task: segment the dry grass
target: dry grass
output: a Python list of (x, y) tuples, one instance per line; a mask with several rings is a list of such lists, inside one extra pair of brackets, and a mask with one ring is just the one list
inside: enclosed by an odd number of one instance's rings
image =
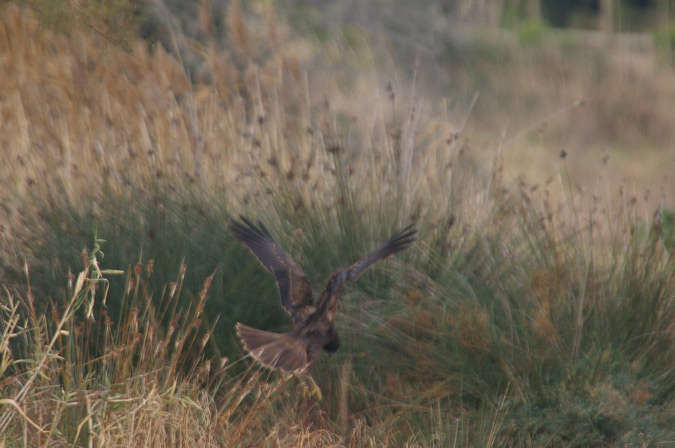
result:
[[(230, 365), (225, 357), (217, 366), (204, 359), (203, 352), (212, 329), (202, 330), (201, 310), (208, 294), (209, 278), (194, 307), (169, 316), (168, 328), (160, 324), (166, 313), (175, 312), (185, 273), (185, 265), (181, 268), (177, 279), (168, 286), (157, 310), (147, 289), (147, 281), (152, 274), (152, 261), (127, 273), (122, 315), (119, 322), (113, 321), (98, 301), (105, 301), (104, 276), (126, 274), (122, 271), (99, 271), (97, 249), (89, 255), (87, 267), (69, 284), (70, 299), (64, 309), (54, 304), (47, 315), (36, 314), (30, 286), (24, 298), (5, 289), (3, 302), (2, 369), (3, 410), (0, 420), (4, 446), (60, 446), (71, 443), (84, 446), (185, 446), (197, 443), (204, 446), (246, 446), (261, 435), (254, 429), (261, 425), (262, 417), (285, 386), (284, 382), (267, 383), (259, 371), (237, 376), (226, 373)], [(296, 440), (317, 440), (321, 435), (298, 428), (286, 437)], [(274, 446), (278, 434), (270, 433), (269, 438)], [(281, 446), (291, 446), (278, 441)]]
[[(231, 2), (226, 19), (232, 35), (226, 51), (216, 38), (207, 1), (199, 14), (206, 42), (192, 41), (173, 29), (175, 48), (190, 47), (199, 59), (181, 62), (161, 48), (138, 43), (128, 54), (87, 33), (73, 33), (70, 38), (41, 29), (31, 15), (9, 7), (0, 16), (0, 143), (6, 163), (0, 165), (0, 195), (3, 248), (0, 359), (0, 442), (6, 446), (316, 446), (606, 446), (672, 438), (675, 289), (671, 255), (673, 226), (658, 199), (618, 187), (606, 176), (591, 186), (577, 185), (574, 165), (556, 148), (553, 180), (510, 182), (508, 161), (518, 144), (490, 130), (498, 150), (484, 157), (465, 126), (470, 110), (449, 112), (446, 103), (425, 96), (415, 71), (410, 82), (394, 70), (382, 76), (372, 52), (345, 49), (337, 39), (324, 47), (326, 62), (319, 61), (316, 42), (298, 37), (271, 11), (264, 17), (247, 18), (240, 2)], [(301, 256), (311, 280), (346, 261), (396, 227), (414, 221), (422, 229), (420, 243), (345, 292), (339, 326), (346, 345), (332, 362), (317, 364), (316, 375), (328, 400), (318, 404), (302, 400), (295, 381), (261, 369), (237, 352), (227, 360), (210, 349), (233, 338), (216, 340), (218, 317), (207, 313), (208, 301), (229, 301), (259, 293), (260, 272), (245, 269), (242, 252), (228, 245), (201, 287), (185, 291), (186, 265), (167, 273), (142, 255), (157, 248), (145, 243), (167, 228), (185, 229), (158, 244), (178, 247), (178, 238), (201, 242), (200, 253), (215, 249), (204, 235), (223, 232), (229, 214), (250, 214), (267, 222), (292, 256)], [(103, 220), (129, 225), (105, 246), (142, 260), (122, 273), (101, 268), (100, 240), (83, 253), (81, 273), (68, 275), (71, 234), (88, 233)], [(29, 265), (51, 273), (55, 281), (33, 278)], [(330, 61), (347, 54), (347, 68), (333, 72)], [(20, 278), (9, 269), (22, 259)], [(236, 293), (216, 289), (229, 282)], [(134, 234), (148, 236), (135, 246)]]
[[(438, 217), (446, 213), (455, 194), (451, 189), (464, 152), (461, 131), (444, 117), (422, 117), (425, 108), (413, 92), (407, 99), (379, 97), (378, 79), (361, 80), (354, 86), (354, 95), (363, 97), (369, 109), (356, 129), (355, 141), (342, 141), (344, 126), (354, 120), (343, 107), (328, 102), (311, 90), (299, 69), (295, 48), (301, 45), (291, 39), (276, 48), (277, 53), (265, 60), (250, 60), (241, 70), (217, 47), (206, 48), (192, 84), (180, 64), (158, 45), (151, 52), (140, 42), (130, 54), (108, 47), (102, 52), (97, 38), (82, 34), (72, 38), (44, 33), (30, 16), (11, 9), (2, 15), (2, 52), (7, 55), (3, 66), (2, 105), (2, 142), (7, 163), (2, 166), (4, 221), (20, 214), (22, 198), (54, 195), (74, 201), (83, 193), (97, 195), (103, 188), (148, 190), (158, 183), (195, 184), (217, 191), (226, 202), (241, 210), (269, 202), (271, 191), (289, 191), (295, 207), (332, 209), (339, 203), (339, 176), (364, 182), (358, 207), (368, 207), (382, 191), (404, 198), (400, 221), (433, 211)], [(412, 208), (420, 198), (434, 206)], [(461, 195), (472, 201), (480, 196), (471, 192)], [(394, 107), (405, 112), (393, 118), (390, 111)], [(333, 87), (327, 84), (315, 89), (320, 92)], [(200, 83), (200, 79), (213, 79), (215, 83)]]
[[(35, 309), (29, 280), (25, 297), (5, 289), (1, 307), (2, 323), (0, 370), (2, 393), (0, 419), (3, 446), (61, 446), (73, 444), (79, 446), (204, 446), (337, 447), (350, 446), (387, 447), (390, 439), (400, 440), (400, 436), (392, 433), (387, 421), (374, 425), (356, 416), (348, 416), (346, 390), (352, 387), (348, 362), (343, 368), (340, 383), (345, 392), (338, 406), (342, 421), (334, 428), (325, 418), (325, 413), (316, 402), (304, 402), (291, 378), (273, 378), (253, 364), (238, 374), (226, 357), (216, 365), (204, 357), (204, 349), (210, 337), (210, 329), (200, 332), (203, 304), (208, 296), (209, 278), (193, 309), (181, 310), (177, 305), (187, 266), (182, 266), (175, 281), (168, 284), (156, 308), (147, 286), (152, 272), (153, 259), (128, 271), (99, 270), (100, 247), (98, 243), (90, 254), (85, 254), (86, 268), (71, 279), (69, 285), (70, 300), (61, 307), (54, 303), (47, 314), (39, 315)], [(106, 300), (104, 286), (107, 276), (126, 275), (122, 312), (119, 321), (114, 321), (100, 302)], [(404, 446), (419, 446), (412, 441), (421, 434), (413, 430)], [(171, 322), (167, 327), (160, 323), (165, 317)], [(29, 279), (29, 268), (26, 264), (25, 272)]]

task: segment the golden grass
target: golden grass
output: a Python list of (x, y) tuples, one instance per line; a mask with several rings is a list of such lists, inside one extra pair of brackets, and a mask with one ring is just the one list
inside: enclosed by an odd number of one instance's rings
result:
[[(116, 323), (100, 309), (107, 277), (118, 273), (99, 271), (97, 252), (85, 253), (83, 272), (71, 278), (66, 306), (51, 305), (49, 315), (38, 315), (30, 287), (5, 287), (1, 306), (3, 330), (0, 362), (0, 442), (7, 446), (50, 446), (69, 443), (92, 446), (419, 446), (424, 442), (441, 446), (504, 445), (518, 430), (505, 424), (511, 396), (526, 402), (539, 366), (566, 357), (581, 359), (585, 319), (594, 309), (625, 295), (618, 281), (604, 291), (610, 261), (630, 259), (629, 235), (657, 229), (660, 217), (652, 214), (663, 199), (643, 199), (638, 190), (604, 193), (615, 188), (606, 175), (592, 187), (576, 186), (569, 172), (577, 173), (568, 156), (531, 159), (529, 145), (502, 146), (497, 138), (486, 156), (472, 139), (500, 133), (465, 129), (466, 118), (439, 100), (423, 96), (416, 81), (398, 82), (399, 73), (378, 73), (376, 57), (367, 51), (355, 55), (363, 71), (350, 67), (336, 74), (317, 60), (315, 42), (296, 37), (270, 10), (265, 27), (247, 27), (240, 2), (231, 2), (226, 18), (231, 34), (231, 51), (221, 50), (213, 37), (208, 2), (203, 2), (200, 19), (209, 40), (205, 43), (190, 41), (175, 30), (172, 40), (191, 47), (200, 58), (190, 69), (158, 45), (151, 49), (139, 42), (128, 54), (89, 34), (75, 32), (69, 37), (41, 29), (32, 16), (10, 7), (0, 15), (0, 145), (5, 163), (0, 165), (0, 204), (4, 238), (37, 228), (21, 225), (42, 219), (31, 206), (46, 200), (54, 203), (103, 200), (103, 190), (150, 196), (161, 189), (217, 194), (230, 210), (278, 222), (288, 214), (314, 213), (325, 223), (339, 222), (341, 206), (368, 224), (419, 222), (425, 235), (416, 254), (418, 266), (446, 269), (456, 248), (476, 247), (475, 282), (451, 279), (433, 280), (419, 267), (406, 266), (407, 278), (396, 280), (405, 307), (372, 324), (374, 330), (388, 333), (398, 347), (389, 367), (372, 381), (363, 376), (364, 360), (345, 359), (327, 388), (334, 402), (318, 405), (300, 400), (293, 382), (241, 362), (214, 361), (203, 352), (213, 330), (201, 316), (209, 291), (210, 277), (187, 310), (175, 310), (185, 274), (184, 265), (157, 302), (144, 287), (153, 272), (150, 260), (126, 272), (124, 311)], [(438, 356), (438, 346), (453, 343), (452, 355), (471, 368), (500, 370), (511, 384), (484, 408), (468, 410), (448, 356)], [(604, 403), (598, 412), (612, 420), (627, 415), (619, 411), (629, 397), (644, 405), (651, 397), (649, 380), (621, 392), (599, 377), (610, 355), (598, 357), (598, 375), (582, 394)], [(538, 168), (549, 163), (555, 179), (522, 179), (511, 189), (509, 159)], [(344, 317), (353, 341), (363, 335), (367, 301), (345, 303)], [(521, 259), (505, 241), (520, 231), (523, 243), (545, 248), (546, 261)], [(493, 301), (480, 303), (472, 287), (487, 279), (497, 279)], [(668, 270), (669, 257), (662, 245), (654, 244), (651, 261), (657, 274)], [(494, 371), (465, 378), (474, 390), (488, 390)], [(484, 266), (508, 272), (514, 260), (532, 262), (510, 277), (483, 273)], [(335, 42), (325, 48), (325, 59), (340, 58), (342, 49)], [(507, 296), (509, 281), (520, 282), (518, 302)], [(672, 327), (657, 327), (659, 336), (672, 337)], [(569, 239), (570, 229), (583, 233), (585, 239)], [(595, 244), (608, 250), (589, 257)], [(14, 342), (24, 351), (8, 350)]]
[[(198, 183), (221, 193), (225, 200), (244, 210), (251, 201), (266, 202), (266, 191), (292, 188), (295, 206), (330, 208), (336, 204), (335, 156), (346, 150), (352, 159), (347, 167), (350, 181), (362, 181), (364, 196), (376, 191), (375, 196), (358, 198), (365, 206), (387, 193), (403, 189), (401, 218), (434, 212), (437, 218), (448, 214), (449, 198), (468, 204), (463, 211), (454, 202), (455, 214), (476, 210), (481, 199), (479, 184), (474, 192), (452, 190), (471, 167), (493, 157), (472, 141), (484, 142), (489, 149), (504, 144), (493, 137), (500, 132), (474, 129), (465, 132), (466, 118), (456, 111), (449, 115), (447, 105), (422, 96), (428, 92), (414, 85), (401, 85), (395, 72), (387, 80), (375, 71), (375, 62), (366, 58), (366, 74), (353, 75), (350, 67), (332, 76), (313, 57), (310, 43), (291, 35), (271, 11), (266, 26), (253, 37), (259, 47), (273, 50), (266, 56), (260, 50), (245, 62), (238, 62), (251, 44), (241, 8), (232, 1), (227, 18), (237, 55), (220, 50), (215, 42), (191, 45), (200, 57), (189, 79), (182, 65), (156, 44), (151, 51), (139, 42), (129, 54), (110, 46), (91, 35), (76, 33), (70, 38), (42, 30), (31, 16), (10, 8), (2, 14), (0, 50), (4, 55), (0, 139), (7, 162), (0, 169), (5, 214), (14, 215), (20, 207), (16, 201), (31, 191), (38, 197), (49, 191), (75, 200), (83, 190), (95, 194), (105, 184), (114, 188), (148, 188), (160, 181)], [(662, 203), (672, 204), (663, 190), (670, 187), (666, 166), (654, 152), (636, 158), (611, 151), (611, 172), (601, 166), (602, 153), (594, 160), (577, 154), (566, 161), (576, 183), (609, 201), (619, 201), (616, 181), (641, 198), (649, 187), (652, 197), (649, 214)], [(505, 161), (507, 181), (522, 172), (542, 192), (548, 179), (557, 179), (552, 192), (555, 202), (572, 202), (561, 196), (567, 181), (556, 156), (564, 144), (551, 137), (548, 145), (543, 138), (535, 148), (516, 130), (499, 156)], [(504, 79), (517, 79), (522, 90), (542, 84), (535, 73), (525, 80), (518, 74)], [(579, 87), (567, 105), (585, 97), (588, 87)], [(345, 124), (350, 126), (354, 141), (340, 141)], [(586, 116), (573, 108), (562, 115), (569, 117)], [(339, 88), (349, 75), (349, 91)], [(476, 182), (489, 183), (489, 172)], [(321, 92), (335, 92), (327, 102)], [(186, 40), (177, 30), (175, 40)]]
[[(197, 184), (221, 193), (224, 200), (241, 210), (269, 201), (269, 193), (281, 189), (292, 192), (295, 207), (333, 209), (339, 200), (336, 176), (346, 175), (350, 182), (363, 182), (362, 197), (356, 198), (364, 208), (383, 194), (402, 194), (401, 221), (433, 210), (441, 217), (454, 194), (451, 186), (461, 141), (453, 136), (458, 132), (443, 117), (430, 121), (414, 108), (396, 122), (390, 122), (391, 101), (377, 96), (376, 79), (356, 82), (355, 95), (369, 91), (367, 121), (351, 122), (368, 147), (340, 141), (341, 121), (352, 119), (338, 106), (315, 107), (324, 100), (314, 94), (297, 68), (298, 59), (290, 52), (299, 46), (292, 40), (281, 45), (272, 59), (248, 62), (242, 70), (232, 63), (227, 53), (218, 51), (215, 44), (201, 52), (203, 58), (196, 71), (215, 83), (190, 82), (181, 65), (158, 45), (151, 50), (139, 42), (129, 54), (111, 47), (89, 35), (77, 34), (70, 38), (41, 30), (31, 16), (11, 8), (1, 16), (0, 50), (5, 56), (0, 94), (4, 97), (0, 140), (6, 162), (0, 169), (5, 214), (16, 216), (25, 197), (57, 195), (76, 200), (83, 193), (96, 195), (105, 186), (114, 189), (150, 189), (159, 182)], [(228, 20), (242, 21), (233, 2)], [(429, 141), (424, 150), (414, 149), (418, 137)], [(335, 166), (345, 160), (347, 151), (352, 159), (346, 167)], [(420, 200), (434, 207), (412, 206)], [(240, 46), (242, 37), (238, 31), (234, 36)], [(405, 101), (421, 101), (414, 96)]]

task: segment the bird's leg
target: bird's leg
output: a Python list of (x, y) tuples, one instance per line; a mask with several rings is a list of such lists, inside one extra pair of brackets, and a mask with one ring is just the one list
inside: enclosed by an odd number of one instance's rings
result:
[(318, 401), (322, 401), (322, 395), (321, 391), (319, 387), (314, 380), (312, 376), (308, 377), (313, 387), (313, 390), (311, 391), (311, 395), (316, 397)]
[[(311, 376), (304, 377), (304, 375), (301, 379), (302, 384), (301, 385), (302, 391), (303, 398), (314, 397), (319, 401), (323, 400), (322, 399), (322, 395), (321, 391), (319, 387)], [(308, 386), (307, 382), (311, 383), (311, 391)]]

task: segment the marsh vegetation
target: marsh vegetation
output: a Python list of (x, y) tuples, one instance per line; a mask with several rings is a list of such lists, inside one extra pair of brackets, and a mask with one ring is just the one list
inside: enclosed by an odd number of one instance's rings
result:
[[(380, 53), (387, 43), (355, 26), (302, 33), (262, 1), (246, 10), (235, 0), (217, 17), (204, 1), (200, 10), (198, 39), (161, 26), (156, 42), (106, 38), (105, 29), (53, 29), (33, 10), (4, 5), (0, 15), (0, 284), (0, 446), (409, 446), (665, 446), (675, 440), (675, 287), (672, 180), (658, 175), (670, 167), (673, 74), (665, 67), (646, 70), (619, 48), (601, 60), (555, 38), (536, 45), (520, 42), (504, 48), (484, 39), (447, 42), (444, 72), (453, 75), (448, 99), (439, 94), (424, 62), (398, 67), (396, 56)], [(262, 220), (318, 289), (336, 267), (356, 260), (398, 229), (412, 223), (421, 231), (415, 246), (377, 265), (344, 289), (337, 322), (342, 347), (333, 358), (323, 357), (312, 372), (325, 397), (321, 402), (303, 399), (296, 380), (265, 369), (246, 358), (233, 330), (236, 321), (275, 332), (289, 329), (272, 279), (226, 231), (230, 218), (243, 214)], [(507, 68), (493, 77), (485, 76), (500, 64)], [(634, 144), (649, 152), (631, 153)], [(654, 96), (645, 102), (645, 85)]]

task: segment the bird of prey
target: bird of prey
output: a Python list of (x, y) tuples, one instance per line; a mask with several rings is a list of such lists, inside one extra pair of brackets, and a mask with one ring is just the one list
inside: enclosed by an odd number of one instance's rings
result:
[(339, 337), (334, 325), (341, 286), (346, 280), (355, 280), (372, 264), (393, 254), (409, 247), (416, 239), (416, 231), (410, 226), (396, 233), (380, 247), (363, 257), (355, 263), (336, 270), (329, 279), (317, 303), (314, 303), (311, 285), (303, 271), (282, 249), (275, 241), (262, 223), (255, 224), (242, 216), (240, 221), (232, 221), (229, 227), (231, 233), (249, 249), (267, 271), (274, 275), (281, 301), (281, 305), (293, 320), (294, 330), (286, 333), (275, 333), (256, 329), (240, 323), (236, 323), (236, 330), (246, 350), (265, 366), (292, 374), (301, 374), (309, 378), (314, 388), (312, 393), (321, 398), (320, 390), (310, 375), (311, 368), (318, 359), (322, 349), (332, 355), (338, 349), (340, 342)]

